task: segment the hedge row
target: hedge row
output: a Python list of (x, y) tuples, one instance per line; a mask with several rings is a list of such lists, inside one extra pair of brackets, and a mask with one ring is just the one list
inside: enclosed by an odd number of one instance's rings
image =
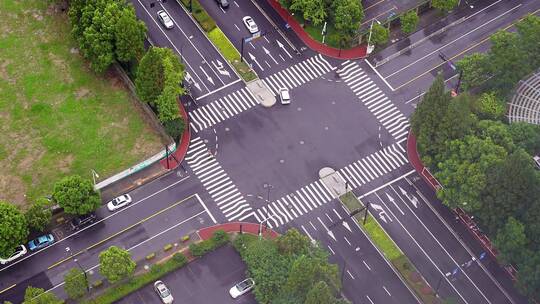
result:
[(217, 230), (210, 239), (197, 243), (190, 244), (189, 249), (192, 256), (196, 257), (200, 257), (228, 243), (229, 241), (229, 235), (222, 230)]
[[(213, 30), (216, 26), (215, 21), (210, 17), (206, 11), (201, 5), (198, 0), (191, 0), (192, 3), (192, 14), (195, 19), (207, 33)], [(190, 0), (181, 0), (185, 7), (189, 9), (190, 1)]]

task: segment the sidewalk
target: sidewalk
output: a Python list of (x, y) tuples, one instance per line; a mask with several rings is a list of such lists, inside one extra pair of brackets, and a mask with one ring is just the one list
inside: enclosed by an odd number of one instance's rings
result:
[(185, 96), (181, 96), (179, 102), (178, 102), (181, 115), (184, 120), (185, 124), (185, 129), (182, 135), (179, 145), (173, 154), (168, 157), (168, 163), (167, 158), (161, 159), (160, 163), (164, 168), (169, 170), (174, 169), (182, 162), (187, 152), (189, 145), (191, 136), (190, 131), (189, 117), (186, 111), (182, 102), (182, 99), (189, 98)]
[[(212, 237), (213, 233), (218, 230), (223, 230), (226, 232), (240, 232), (240, 229), (242, 229), (242, 232), (251, 234), (258, 235), (260, 225), (255, 223), (241, 222), (233, 222), (229, 223), (225, 223), (207, 227), (199, 230), (198, 232), (199, 236), (202, 240), (206, 240)], [(263, 234), (268, 235), (272, 238), (275, 238), (279, 236), (279, 234), (273, 230), (266, 230), (267, 228), (263, 224)]]
[(281, 6), (277, 0), (265, 0), (281, 17), (284, 22), (288, 23), (291, 28), (302, 41), (305, 44), (311, 49), (323, 55), (339, 59), (358, 59), (366, 57), (366, 45), (361, 45), (351, 49), (346, 49), (340, 50), (336, 48), (330, 47), (319, 42), (310, 37), (295, 19), (290, 15), (288, 11), (281, 7)]

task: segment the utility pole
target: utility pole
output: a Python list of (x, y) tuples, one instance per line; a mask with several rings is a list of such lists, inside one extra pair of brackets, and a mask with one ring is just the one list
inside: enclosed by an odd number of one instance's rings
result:
[(263, 186), (264, 189), (267, 189), (267, 203), (271, 202), (270, 201), (270, 192), (274, 187), (274, 186), (268, 183), (265, 183)]
[[(83, 273), (85, 278), (85, 283), (88, 294), (90, 291), (89, 284), (87, 274), (85, 270), (81, 265), (78, 260), (79, 259), (73, 258), (74, 262), (76, 263)], [(73, 257), (73, 253), (71, 252), (70, 247), (66, 247), (65, 249), (67, 253), (68, 252), (70, 257)]]
[(364, 217), (363, 224), (364, 225), (366, 224), (369, 207), (370, 203), (369, 200), (366, 204)]
[(169, 158), (169, 152), (168, 145), (165, 144), (166, 156), (167, 169), (170, 169)]
[(245, 39), (243, 36), (241, 39), (242, 43), (241, 41), (241, 62), (243, 62), (243, 57), (244, 45)]

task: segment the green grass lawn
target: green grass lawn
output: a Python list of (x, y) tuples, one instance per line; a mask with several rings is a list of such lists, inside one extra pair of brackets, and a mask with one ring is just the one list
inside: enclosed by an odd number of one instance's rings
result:
[[(305, 21), (299, 14), (295, 14), (294, 17), (300, 24), (304, 24), (304, 29), (309, 35), (312, 38), (321, 43), (323, 38), (322, 34), (323, 24), (316, 26), (311, 23)], [(339, 48), (339, 39), (337, 30), (334, 28), (333, 24), (329, 23), (327, 25), (327, 32), (324, 43), (329, 46), (336, 48)], [(347, 48), (348, 46), (343, 45), (343, 48)]]
[(0, 119), (0, 198), (23, 206), (38, 197), (51, 193), (54, 182), (66, 175), (75, 174), (91, 178), (90, 169), (95, 169), (102, 179), (122, 170), (155, 153), (162, 147), (160, 138), (144, 121), (120, 80), (112, 74), (97, 75), (90, 71), (88, 65), (77, 52), (75, 43), (69, 36), (70, 27), (65, 13), (57, 13), (49, 3), (53, 1), (33, 0), (18, 1), (2, 0), (0, 4)]

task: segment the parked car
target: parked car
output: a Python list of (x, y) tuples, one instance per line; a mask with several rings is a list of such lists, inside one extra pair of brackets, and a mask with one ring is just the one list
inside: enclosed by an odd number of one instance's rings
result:
[(167, 287), (163, 282), (158, 280), (154, 284), (154, 289), (159, 296), (163, 304), (169, 304), (173, 303), (173, 297), (170, 291)]
[(242, 18), (244, 24), (248, 30), (251, 34), (255, 34), (255, 33), (259, 32), (259, 31), (258, 27), (253, 19), (249, 16), (246, 16)]
[(95, 222), (96, 218), (97, 220), (97, 215), (93, 212), (73, 218), (70, 222), (70, 224), (72, 228), (72, 230), (76, 231), (89, 225)]
[(216, 4), (217, 2), (219, 6), (220, 5), (223, 9), (224, 7), (224, 9), (229, 7), (229, 2), (226, 0), (216, 0)]
[(255, 282), (252, 278), (247, 278), (232, 287), (229, 292), (232, 298), (236, 299), (237, 298), (253, 289)]
[(0, 264), (3, 265), (4, 265), (17, 259), (21, 257), (27, 253), (27, 250), (25, 246), (23, 245), (19, 245), (15, 250), (15, 252), (5, 259), (0, 257)]
[(132, 199), (130, 195), (129, 194), (125, 194), (115, 198), (108, 202), (107, 207), (111, 212), (126, 206), (132, 202)]
[(290, 104), (291, 102), (289, 91), (287, 88), (280, 88), (279, 91), (280, 100), (282, 105)]
[(540, 156), (538, 155), (537, 155), (533, 157), (533, 159), (538, 170), (539, 169), (540, 171)]
[(48, 234), (39, 237), (33, 240), (32, 240), (28, 243), (28, 247), (31, 251), (35, 251), (46, 247), (54, 243), (55, 240), (53, 235), (52, 234)]
[(172, 20), (168, 14), (163, 10), (161, 10), (157, 12), (158, 19), (162, 24), (165, 28), (170, 29), (174, 27), (174, 24)]

